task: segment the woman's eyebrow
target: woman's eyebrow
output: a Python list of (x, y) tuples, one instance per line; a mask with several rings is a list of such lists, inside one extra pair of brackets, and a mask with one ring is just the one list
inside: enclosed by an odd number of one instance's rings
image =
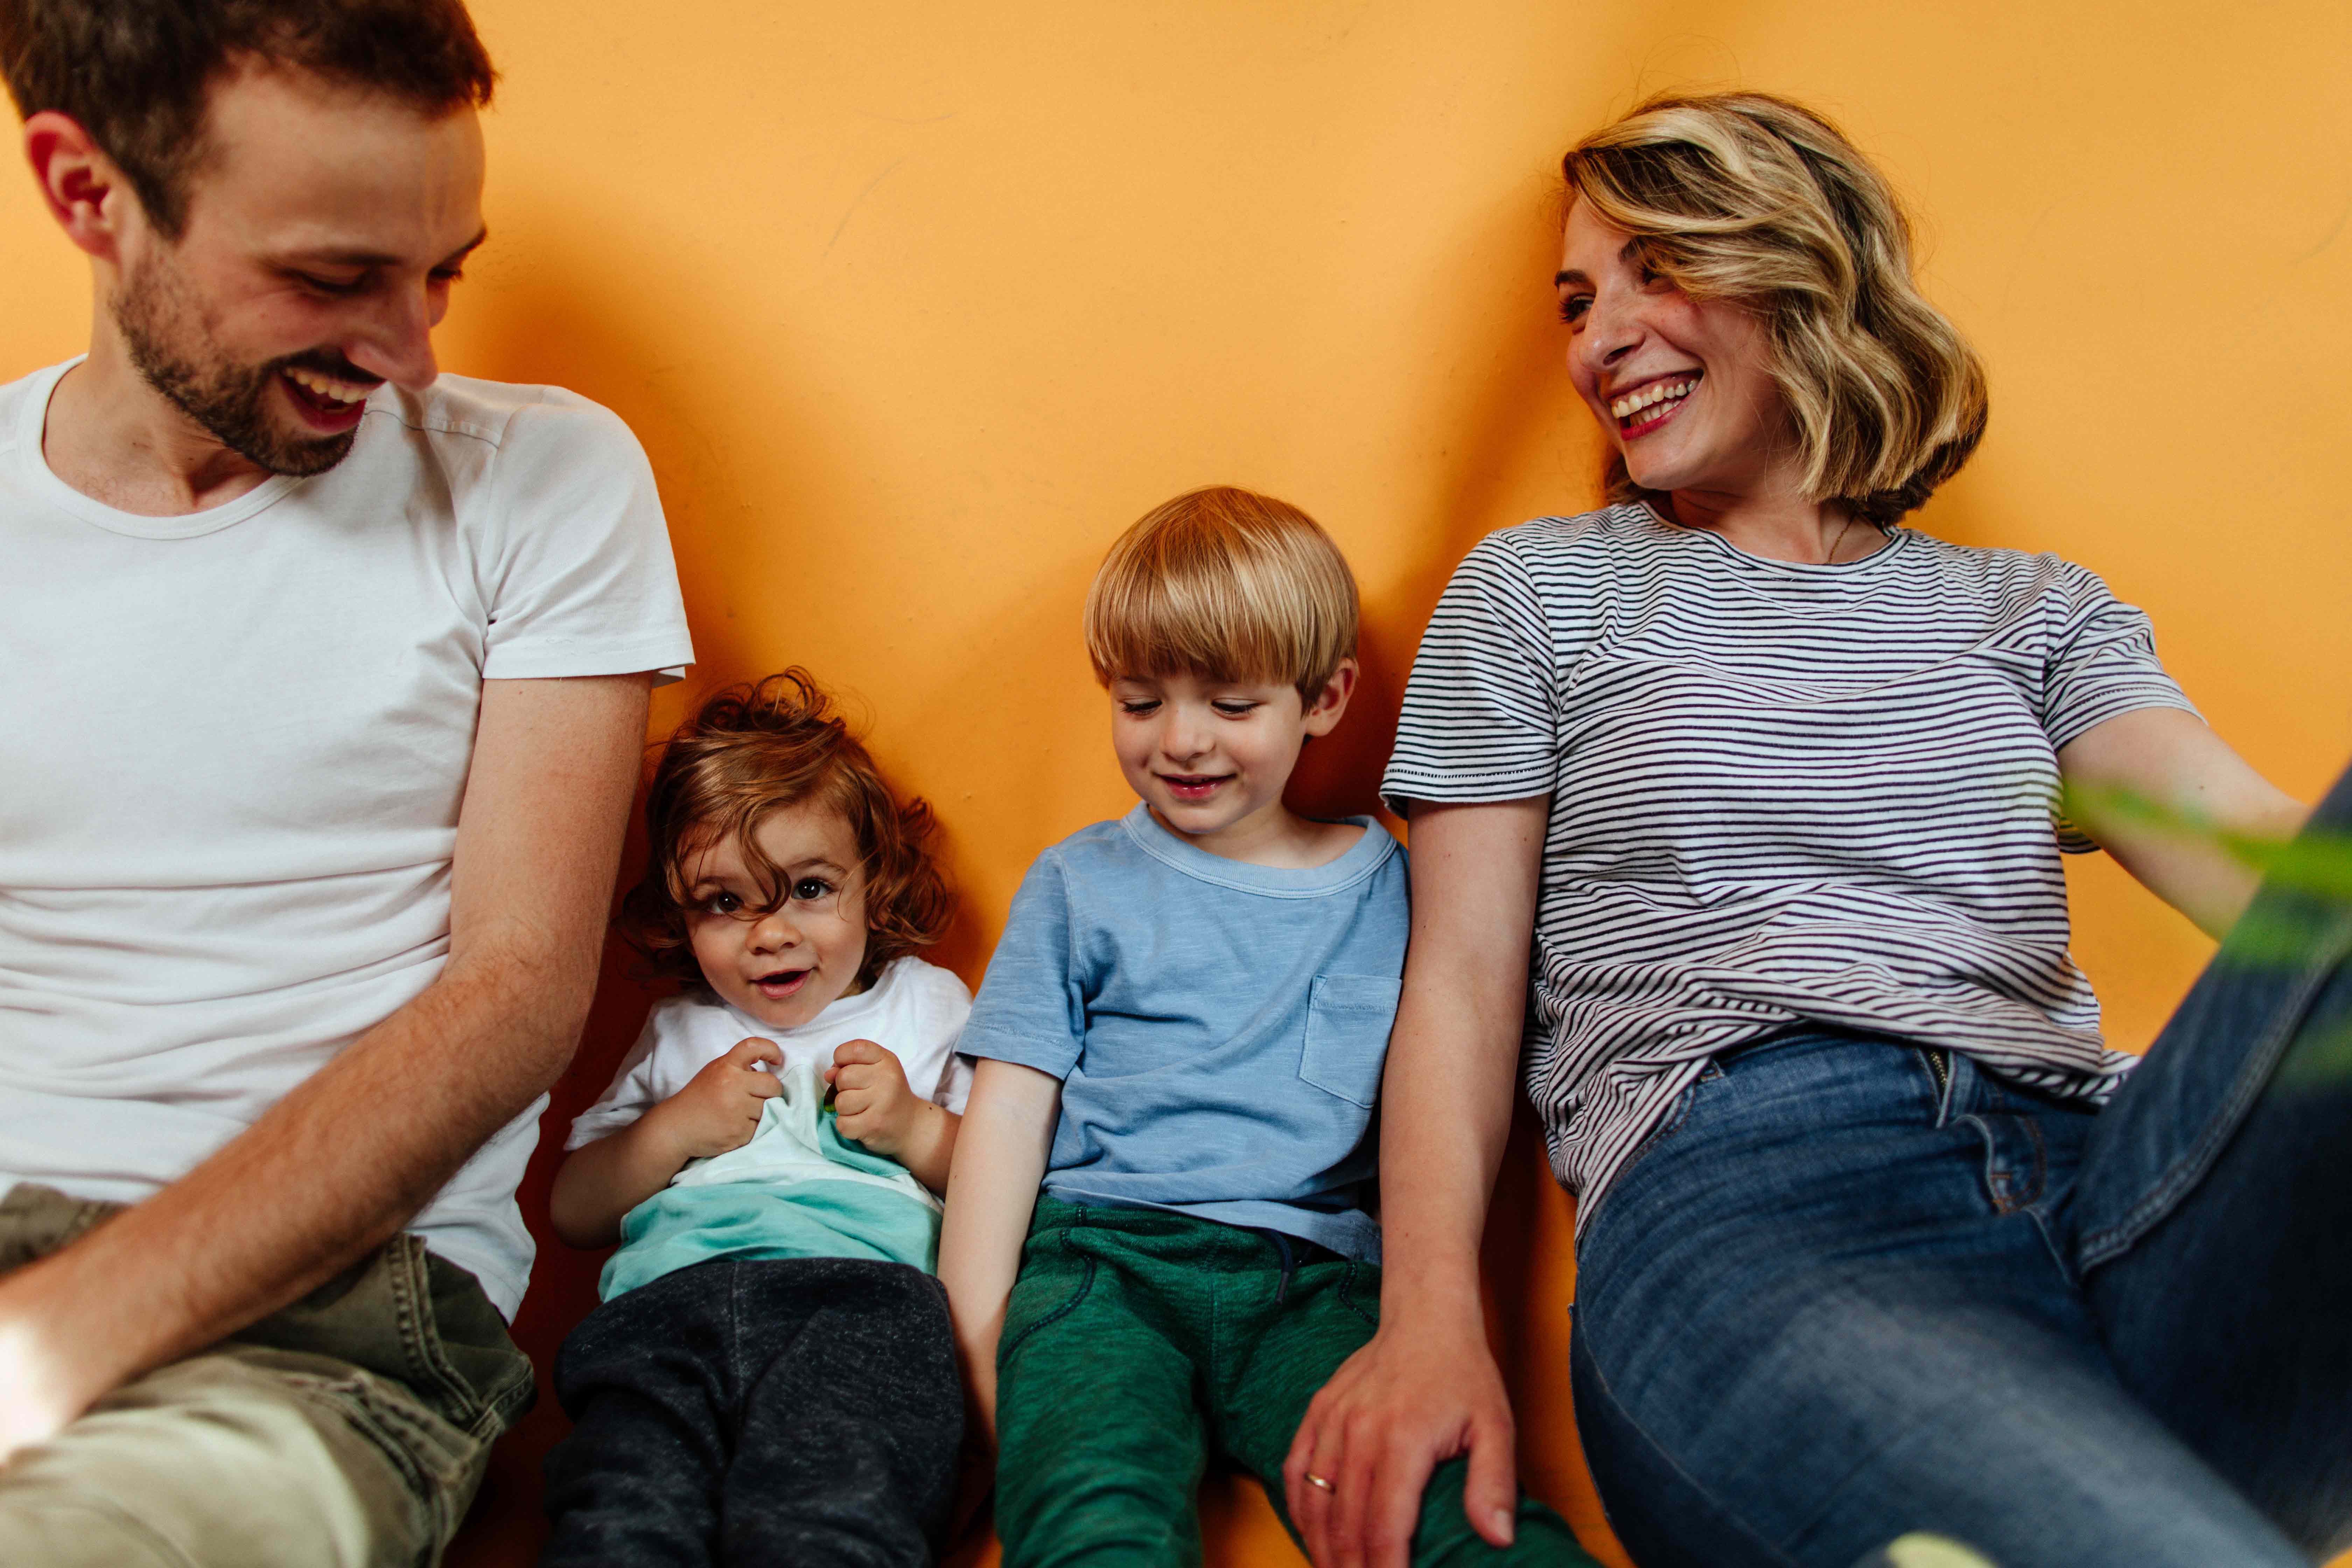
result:
[[(1591, 286), (1592, 279), (1580, 269), (1565, 269), (1555, 274), (1555, 287), (1564, 287), (1572, 283)], [(1628, 241), (1618, 252), (1617, 260), (1631, 263), (1640, 258), (1643, 243), (1638, 237)]]

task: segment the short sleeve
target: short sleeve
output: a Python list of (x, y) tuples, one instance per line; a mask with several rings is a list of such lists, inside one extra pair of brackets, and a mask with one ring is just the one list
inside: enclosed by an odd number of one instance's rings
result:
[(693, 657), (666, 522), (649, 463), (634, 436), (617, 416), (587, 400), (551, 390), (548, 400), (525, 405), (507, 421), (486, 492), (489, 538), (494, 542), (484, 679), (606, 675), (656, 670), (674, 679)]
[(2149, 618), (2141, 610), (2117, 600), (2101, 579), (2086, 570), (2071, 566), (2053, 607), (2057, 617), (2046, 652), (2041, 721), (2053, 749), (2062, 748), (2106, 720), (2143, 708), (2170, 708), (2196, 711), (2158, 658)]
[(1433, 616), (1413, 664), (1392, 754), (1382, 781), (1382, 795), (1391, 809), (1407, 816), (1412, 801), (1463, 803), (1506, 801), (1549, 794), (1555, 780), (1557, 746), (1556, 676), (1553, 642), (1544, 605), (1524, 564), (1501, 533), (1484, 540), (1456, 569)]
[(657, 1005), (630, 1050), (625, 1054), (613, 1081), (599, 1099), (574, 1119), (564, 1146), (568, 1152), (597, 1141), (635, 1121), (661, 1098), (655, 1089), (655, 1052), (662, 1035), (663, 1005)]
[(1075, 965), (1066, 874), (1058, 856), (1050, 850), (1032, 866), (1014, 899), (1004, 932), (994, 950), (957, 1049), (967, 1058), (1009, 1061), (1065, 1079), (1079, 1060), (1085, 1036), (1086, 1003)]
[[(958, 1043), (972, 1008), (971, 995), (960, 978), (951, 972), (917, 959), (903, 961), (922, 965), (915, 976), (920, 983), (912, 1024), (919, 1037), (914, 1042), (926, 1074), (931, 1079), (926, 1096), (931, 1102), (960, 1115), (963, 1110), (972, 1076), (971, 1065), (958, 1054)], [(916, 1079), (911, 1085), (922, 1092), (921, 1079)]]

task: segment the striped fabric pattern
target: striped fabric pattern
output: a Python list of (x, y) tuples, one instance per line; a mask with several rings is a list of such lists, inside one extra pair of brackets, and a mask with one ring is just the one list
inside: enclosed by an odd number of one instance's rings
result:
[(1392, 806), (1549, 797), (1524, 1067), (1558, 1177), (1580, 1196), (1579, 1223), (1710, 1056), (1802, 1022), (1866, 1029), (1965, 1052), (1995, 1074), (2065, 1097), (2104, 1101), (2132, 1062), (2102, 1043), (2096, 999), (2071, 955), (2061, 851), (2096, 847), (2057, 816), (2058, 749), (2105, 720), (2138, 708), (2190, 706), (2158, 661), (2147, 616), (2115, 599), (2096, 575), (2053, 556), (1958, 546), (1902, 528), (1867, 559), (1828, 567), (1764, 561), (1632, 503), (1574, 518), (1545, 518), (1490, 535), (1458, 567), (1420, 645), (1383, 792)]

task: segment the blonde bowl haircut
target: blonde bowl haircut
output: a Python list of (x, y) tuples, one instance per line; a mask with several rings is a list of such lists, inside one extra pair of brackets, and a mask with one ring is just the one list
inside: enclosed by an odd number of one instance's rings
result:
[[(1951, 323), (1922, 297), (1912, 276), (1912, 228), (1887, 182), (1831, 122), (1774, 95), (1745, 93), (1657, 97), (1581, 141), (1562, 161), (1570, 202), (1586, 200), (1604, 221), (1638, 239), (1647, 266), (1695, 300), (1727, 300), (1756, 312), (1766, 324), (1769, 373), (1793, 425), (1808, 500), (1842, 504), (1863, 520), (1885, 526), (1915, 509), (1969, 459), (1984, 430), (1989, 405), (1982, 364)], [(1615, 454), (1606, 475), (1612, 501), (1646, 498)]]
[(1309, 516), (1284, 501), (1237, 488), (1213, 486), (1176, 497), (1144, 515), (1114, 543), (1090, 585), (1084, 614), (1085, 642), (1097, 680), (1186, 673), (1214, 680), (1291, 684), (1310, 709), (1343, 660), (1355, 655), (1360, 605), (1355, 579), (1336, 544)]

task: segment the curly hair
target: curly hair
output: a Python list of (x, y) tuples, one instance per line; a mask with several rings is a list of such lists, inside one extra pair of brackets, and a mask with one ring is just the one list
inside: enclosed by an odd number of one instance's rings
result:
[[(1986, 427), (1988, 399), (1982, 364), (1955, 328), (1921, 295), (1912, 276), (1912, 229), (1889, 184), (1843, 133), (1819, 114), (1777, 96), (1743, 92), (1654, 98), (1580, 142), (1562, 160), (1570, 200), (1588, 200), (1598, 216), (1640, 241), (1646, 264), (1691, 298), (1730, 300), (1757, 311), (1767, 328), (1770, 374), (1795, 427), (1809, 498), (1841, 502), (1864, 520), (1885, 526), (1916, 508), (1968, 460)], [(1612, 458), (1607, 478), (1611, 500), (1642, 499), (1620, 455)]]
[(809, 671), (795, 668), (711, 695), (666, 743), (649, 787), (646, 810), (649, 843), (646, 871), (622, 900), (614, 926), (656, 975), (701, 984), (687, 926), (688, 863), (711, 844), (733, 837), (772, 905), (781, 896), (782, 873), (760, 850), (753, 835), (761, 820), (773, 811), (814, 799), (838, 810), (853, 830), (860, 853), (868, 938), (857, 984), (868, 985), (887, 964), (940, 939), (953, 913), (952, 895), (926, 847), (934, 818), (923, 800), (896, 797), (870, 756)]

